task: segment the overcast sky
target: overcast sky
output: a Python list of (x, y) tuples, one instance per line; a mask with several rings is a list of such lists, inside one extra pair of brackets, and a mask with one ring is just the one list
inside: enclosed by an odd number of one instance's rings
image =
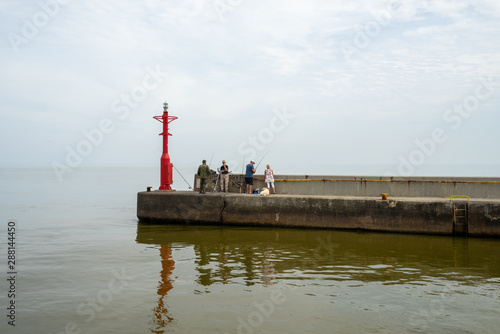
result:
[(440, 175), (455, 174), (500, 177), (500, 4), (498, 0), (331, 1), (195, 0), (96, 1), (60, 0), (1, 0), (0, 5), (1, 54), (0, 63), (1, 90), (0, 166), (47, 167), (64, 176), (69, 170), (98, 165), (133, 165), (158, 166), (161, 153), (161, 124), (151, 117), (163, 113), (163, 102), (168, 101), (170, 114), (180, 118), (171, 123), (170, 154), (173, 163), (187, 174), (193, 174), (202, 159), (212, 160), (213, 170), (226, 158), (234, 172), (241, 172), (242, 164), (263, 159), (260, 170), (269, 162), (278, 174), (343, 174)]

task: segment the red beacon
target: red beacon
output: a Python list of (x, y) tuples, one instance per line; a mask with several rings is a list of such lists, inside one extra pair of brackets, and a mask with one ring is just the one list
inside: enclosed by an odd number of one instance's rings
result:
[(160, 167), (161, 177), (159, 190), (172, 190), (171, 185), (173, 182), (172, 162), (171, 164), (170, 159), (168, 152), (168, 136), (172, 136), (168, 131), (168, 124), (179, 117), (168, 115), (168, 103), (165, 102), (163, 115), (159, 116), (154, 116), (153, 118), (163, 123), (163, 132), (158, 135), (163, 135), (163, 152), (160, 161)]

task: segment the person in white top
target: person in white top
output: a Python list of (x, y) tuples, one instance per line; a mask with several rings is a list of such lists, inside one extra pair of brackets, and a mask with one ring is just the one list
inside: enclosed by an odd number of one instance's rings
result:
[(270, 183), (271, 185), (273, 190), (273, 194), (276, 194), (275, 190), (274, 181), (274, 173), (272, 169), (270, 169), (270, 165), (269, 164), (265, 167), (267, 168), (265, 171), (265, 181), (267, 184), (267, 188), (270, 189)]

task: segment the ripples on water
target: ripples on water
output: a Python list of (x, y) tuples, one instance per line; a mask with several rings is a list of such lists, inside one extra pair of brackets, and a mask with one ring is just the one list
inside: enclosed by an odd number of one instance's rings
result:
[[(210, 285), (216, 283), (238, 283), (248, 285), (260, 283), (273, 284), (280, 280), (292, 279), (305, 280), (338, 280), (378, 281), (389, 284), (423, 281), (429, 278), (438, 277), (463, 281), (469, 284), (497, 281), (488, 277), (500, 277), (499, 256), (496, 240), (455, 238), (433, 236), (363, 233), (324, 230), (268, 229), (226, 227), (222, 228), (189, 226), (185, 227), (138, 224), (137, 243), (161, 245), (176, 250), (183, 250), (186, 257), (180, 261), (190, 261), (194, 263), (198, 272), (197, 282), (203, 285)], [(484, 247), (489, 243), (493, 248)]]
[[(62, 183), (57, 182), (51, 170), (12, 170), (0, 173), (0, 210), (3, 227), (10, 218), (17, 220), (19, 272), (17, 284), (18, 324), (14, 330), (8, 326), (4, 314), (0, 326), (0, 333), (334, 333), (496, 333), (500, 322), (500, 240), (336, 231), (238, 227), (166, 226), (137, 223), (135, 215), (136, 193), (152, 183), (145, 178), (158, 174), (140, 169), (77, 169)], [(0, 281), (0, 305), (6, 305), (6, 280)], [(0, 254), (7, 254), (3, 240), (0, 244)], [(0, 237), (5, 240), (7, 231), (2, 227)]]
[[(163, 287), (161, 295), (165, 296), (177, 286), (200, 286), (192, 290), (193, 294), (208, 294), (214, 292), (238, 291), (237, 296), (244, 290), (254, 295), (256, 301), (267, 296), (265, 290), (244, 287), (266, 287), (283, 293), (285, 301), (274, 305), (275, 313), (266, 326), (260, 324), (258, 332), (266, 332), (263, 328), (275, 328), (272, 323), (286, 321), (284, 332), (301, 332), (302, 320), (311, 324), (306, 327), (312, 333), (361, 331), (374, 333), (399, 331), (414, 332), (447, 332), (470, 326), (470, 322), (462, 317), (464, 312), (470, 317), (471, 309), (482, 309), (484, 313), (473, 311), (474, 322), (481, 318), (481, 325), (487, 333), (497, 321), (500, 274), (498, 240), (453, 238), (447, 237), (311, 230), (197, 227), (191, 226), (165, 226), (138, 224), (137, 243), (153, 244), (162, 259), (163, 269), (159, 285)], [(234, 308), (245, 314), (253, 310), (247, 296)], [(236, 296), (223, 294), (216, 301), (216, 305), (226, 305), (225, 298), (231, 299)], [(246, 322), (234, 323), (242, 332), (251, 319), (246, 318)], [(255, 324), (260, 323), (255, 313)], [(480, 299), (482, 306), (475, 303)]]

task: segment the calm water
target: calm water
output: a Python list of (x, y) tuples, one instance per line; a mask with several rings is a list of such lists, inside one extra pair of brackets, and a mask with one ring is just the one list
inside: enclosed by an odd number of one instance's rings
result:
[(5, 278), (0, 281), (1, 333), (315, 333), (496, 333), (500, 324), (500, 240), (314, 230), (203, 227), (186, 225), (170, 226), (139, 224), (135, 216), (136, 193), (158, 183), (155, 170), (127, 169), (87, 169), (81, 168), (59, 183), (50, 170), (0, 170), (0, 258), (2, 277), (7, 277), (7, 222), (16, 222), (16, 327), (8, 326), (7, 309), (9, 284)]

